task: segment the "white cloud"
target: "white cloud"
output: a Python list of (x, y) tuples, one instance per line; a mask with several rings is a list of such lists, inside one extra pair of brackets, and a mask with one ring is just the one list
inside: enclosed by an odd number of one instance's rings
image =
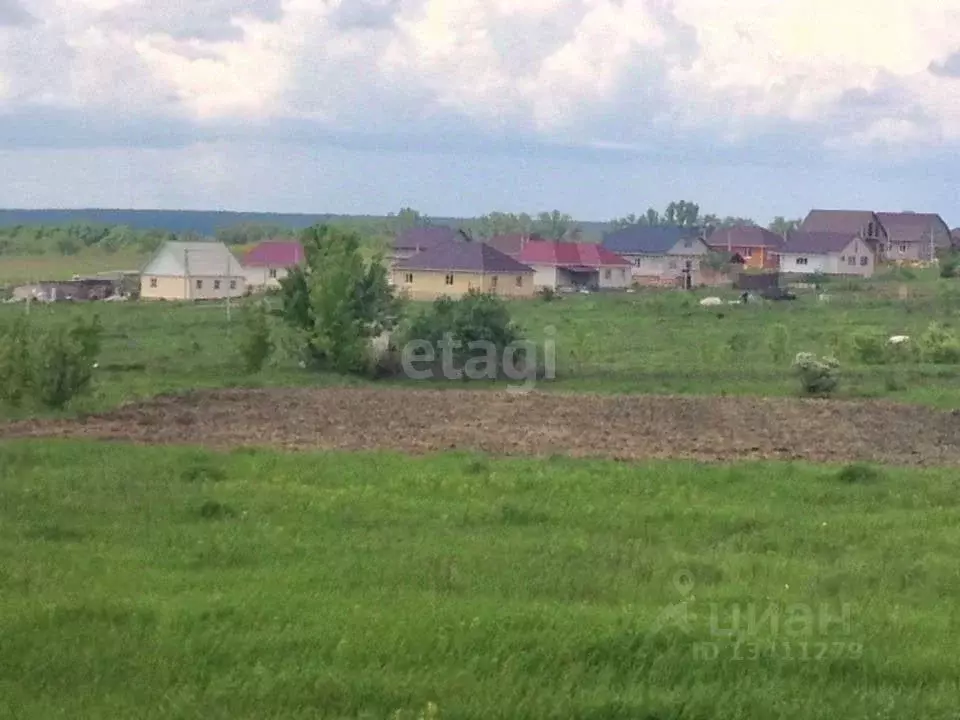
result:
[[(387, 130), (448, 116), (501, 132), (518, 131), (585, 144), (640, 142), (661, 126), (712, 131), (718, 139), (744, 139), (767, 124), (797, 123), (801, 130), (822, 134), (826, 145), (919, 144), (960, 139), (960, 112), (953, 98), (958, 80), (929, 70), (960, 49), (960, 0), (909, 3), (902, 0), (633, 0), (307, 0), (210, 0), (189, 11), (173, 0), (32, 0), (28, 5), (0, 0), (0, 114), (32, 106), (86, 108), (95, 113), (160, 113), (203, 121), (266, 122), (278, 118), (309, 118), (333, 128)], [(847, 111), (851, 92), (888, 98), (860, 116)]]

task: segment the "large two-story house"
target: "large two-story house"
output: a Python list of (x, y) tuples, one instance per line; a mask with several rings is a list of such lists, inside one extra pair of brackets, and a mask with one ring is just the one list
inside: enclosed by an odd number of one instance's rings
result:
[(888, 232), (878, 215), (871, 211), (812, 209), (797, 230), (808, 233), (833, 233), (862, 239), (870, 246), (877, 261), (885, 259), (889, 241)]
[(604, 248), (630, 261), (633, 281), (641, 284), (660, 285), (678, 285), (687, 274), (692, 285), (699, 285), (701, 281), (701, 261), (710, 251), (702, 236), (702, 228), (691, 227), (633, 225), (605, 234), (602, 243)]

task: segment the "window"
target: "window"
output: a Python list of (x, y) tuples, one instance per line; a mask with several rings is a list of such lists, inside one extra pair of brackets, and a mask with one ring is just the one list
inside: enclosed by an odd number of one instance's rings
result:
[(875, 227), (873, 223), (871, 222), (872, 223), (868, 223), (867, 230), (867, 236), (869, 237), (873, 237), (875, 232)]
[(404, 276), (404, 282), (407, 284), (412, 284), (413, 282), (413, 273), (406, 273)]
[(215, 290), (219, 290), (221, 286), (221, 281), (219, 280), (215, 280), (214, 283), (214, 288)]
[(445, 284), (448, 285), (453, 285), (454, 283), (454, 275), (452, 274), (447, 274), (445, 277)]
[(900, 253), (905, 253), (907, 250), (907, 244), (905, 243), (901, 243), (898, 248)]
[(235, 280), (231, 280), (229, 284), (229, 286), (231, 290), (235, 290), (237, 286), (237, 281)]
[(856, 263), (856, 256), (852, 255), (847, 258), (847, 264), (852, 266), (857, 264)]
[(669, 263), (669, 269), (673, 270), (677, 269), (678, 265), (676, 260), (670, 260)]
[(491, 279), (491, 288), (497, 288), (498, 278), (497, 276), (492, 276)]
[(693, 244), (693, 240), (691, 239), (688, 239), (684, 240), (684, 247), (687, 248), (692, 248)]
[(274, 267), (269, 270), (269, 276), (272, 280), (273, 279), (277, 278), (277, 271)]
[(612, 279), (612, 271), (608, 269), (606, 269), (604, 274), (604, 278), (608, 280)]
[(517, 276), (516, 279), (516, 287), (519, 287), (518, 288), (523, 286), (523, 276)]
[(203, 281), (201, 280), (197, 280), (196, 283), (196, 289), (198, 289), (199, 290), (203, 288)]
[(158, 279), (154, 277), (150, 279), (150, 287), (153, 288), (157, 288), (158, 286)]
[(861, 256), (860, 259), (860, 265), (863, 266), (867, 266), (869, 261), (869, 260), (868, 256)]
[(637, 257), (634, 259), (634, 263), (636, 267), (640, 267), (642, 264), (642, 259), (641, 257)]
[(798, 257), (795, 261), (797, 265), (807, 265), (808, 263), (808, 258)]
[(846, 262), (846, 256), (841, 256), (840, 260), (842, 264), (843, 263)]
[(751, 248), (745, 248), (745, 251), (743, 256), (749, 258), (753, 256), (753, 249)]

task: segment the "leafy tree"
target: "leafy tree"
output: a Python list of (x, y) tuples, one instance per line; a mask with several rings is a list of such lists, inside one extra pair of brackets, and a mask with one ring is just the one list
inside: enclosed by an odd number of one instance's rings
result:
[(768, 229), (772, 232), (782, 235), (788, 232), (794, 231), (798, 229), (802, 222), (802, 220), (798, 219), (789, 220), (781, 216), (776, 216), (768, 226)]
[(413, 208), (405, 207), (400, 209), (398, 213), (388, 215), (388, 228), (390, 232), (395, 233), (402, 232), (417, 227), (423, 227), (431, 224), (430, 219)]
[(558, 210), (554, 210), (550, 212), (542, 212), (538, 214), (533, 224), (533, 231), (548, 239), (555, 240), (561, 240), (566, 239), (580, 230), (575, 225), (573, 218), (568, 214), (562, 213)]
[(301, 332), (306, 355), (316, 367), (342, 373), (363, 373), (370, 369), (370, 340), (395, 327), (401, 304), (387, 278), (387, 271), (379, 256), (365, 264), (361, 251), (361, 237), (356, 233), (326, 225), (307, 228), (301, 235), (306, 257), (306, 264), (293, 270), (281, 280), (282, 318)]
[(515, 213), (493, 212), (478, 218), (474, 223), (469, 223), (476, 226), (478, 234), (488, 238), (498, 235), (512, 233), (532, 233), (534, 225), (534, 220), (528, 213), (513, 214)]
[(249, 373), (256, 373), (260, 371), (274, 349), (274, 344), (271, 338), (269, 315), (266, 304), (261, 301), (244, 305), (242, 309), (242, 325), (243, 329), (239, 344), (239, 350), (244, 363), (244, 369)]

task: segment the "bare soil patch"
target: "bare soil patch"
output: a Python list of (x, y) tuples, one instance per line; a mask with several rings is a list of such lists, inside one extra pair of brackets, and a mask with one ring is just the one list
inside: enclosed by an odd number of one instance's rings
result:
[(868, 461), (904, 465), (960, 465), (960, 413), (887, 403), (769, 398), (630, 396), (543, 393), (517, 394), (490, 391), (328, 388), (316, 389), (223, 390), (162, 397), (80, 420), (31, 420), (0, 425), (0, 438), (47, 437), (91, 438), (153, 444), (197, 444), (215, 448), (254, 446), (288, 449), (384, 449), (416, 453), (456, 449), (511, 455), (547, 455), (596, 456), (620, 459), (677, 458), (702, 460), (791, 459), (830, 462)]

